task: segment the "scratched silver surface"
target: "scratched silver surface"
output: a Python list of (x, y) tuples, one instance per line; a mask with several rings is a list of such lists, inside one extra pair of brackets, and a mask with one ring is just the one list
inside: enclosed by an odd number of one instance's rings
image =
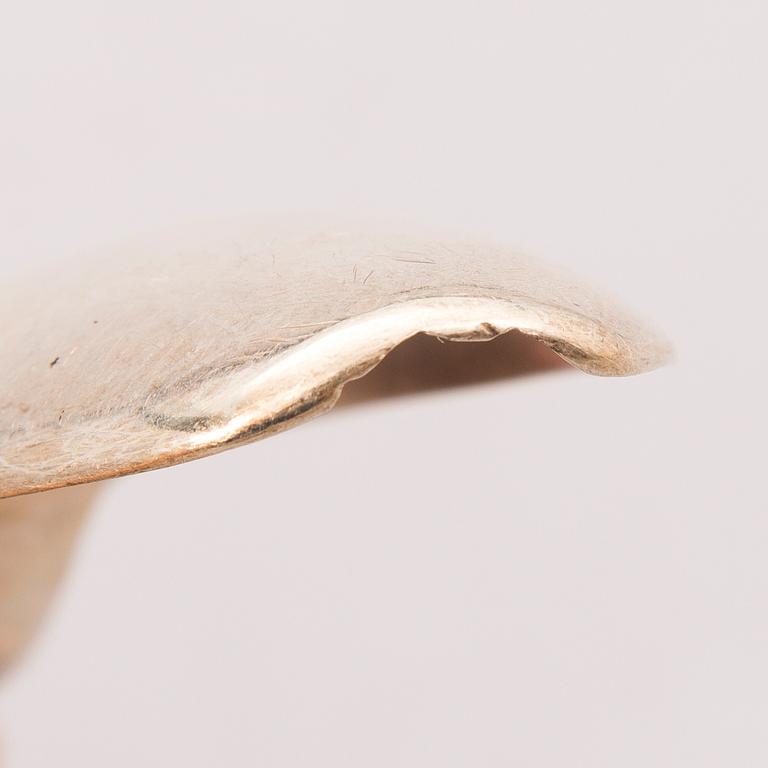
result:
[(483, 340), (514, 328), (533, 334), (583, 371), (607, 375), (625, 375), (651, 369), (664, 360), (666, 348), (656, 335), (572, 278), (497, 246), (472, 242), (353, 231), (294, 232), (290, 228), (255, 229), (243, 233), (157, 240), (154, 244), (119, 248), (100, 261), (84, 262), (82, 269), (4, 287), (0, 318), (0, 498), (174, 464), (271, 434), (332, 406), (345, 381), (362, 375), (398, 343), (420, 331), (456, 340)]

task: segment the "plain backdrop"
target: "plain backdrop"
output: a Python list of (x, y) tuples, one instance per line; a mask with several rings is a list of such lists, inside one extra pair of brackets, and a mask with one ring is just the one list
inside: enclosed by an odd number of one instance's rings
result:
[(0, 683), (0, 729), (7, 768), (177, 766), (762, 766), (768, 764), (768, 509), (765, 484), (766, 432), (765, 265), (768, 254), (768, 5), (762, 0), (425, 2), (73, 2), (5, 3), (0, 10), (0, 278), (3, 292), (31, 266), (61, 265), (119, 239), (200, 219), (307, 210), (445, 223), (566, 265), (654, 320), (676, 344), (677, 363), (656, 373), (616, 381), (556, 372), (345, 409), (266, 441), (192, 464), (107, 484), (46, 627), (19, 670)]

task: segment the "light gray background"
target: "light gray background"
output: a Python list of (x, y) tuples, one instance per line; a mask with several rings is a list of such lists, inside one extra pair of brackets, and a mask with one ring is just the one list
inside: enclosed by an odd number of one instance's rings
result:
[(768, 230), (767, 6), (763, 0), (448, 2), (133, 3), (129, 5), (77, 2), (8, 4), (0, 18), (0, 278), (123, 238), (201, 218), (306, 209), (457, 225), (571, 267), (655, 320), (677, 344), (678, 362), (661, 372), (619, 381), (556, 373), (345, 410), (261, 443), (190, 465), (115, 482), (106, 489), (50, 620), (24, 665), (0, 687), (0, 727), (9, 768), (77, 766), (759, 766), (768, 764), (768, 523), (765, 484), (766, 387), (764, 285)]

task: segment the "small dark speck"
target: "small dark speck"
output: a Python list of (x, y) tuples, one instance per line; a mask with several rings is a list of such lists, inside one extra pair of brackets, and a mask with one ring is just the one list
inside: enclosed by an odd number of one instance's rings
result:
[(93, 324), (98, 324), (99, 321), (97, 320), (93, 320)]
[(57, 356), (49, 363), (49, 367), (51, 368), (55, 366), (58, 362), (60, 358), (61, 357)]

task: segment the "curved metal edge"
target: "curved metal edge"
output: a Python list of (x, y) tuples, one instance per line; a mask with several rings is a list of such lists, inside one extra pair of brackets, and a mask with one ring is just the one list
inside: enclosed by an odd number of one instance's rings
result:
[[(38, 464), (37, 471), (24, 461), (24, 455), (2, 457), (0, 498), (19, 495), (156, 469), (199, 458), (276, 433), (299, 424), (332, 408), (347, 382), (365, 375), (399, 344), (420, 332), (453, 341), (485, 341), (512, 330), (532, 335), (577, 368), (593, 374), (611, 376), (630, 375), (655, 368), (669, 358), (669, 347), (652, 334), (623, 322), (618, 331), (577, 312), (528, 300), (448, 296), (435, 299), (413, 299), (343, 320), (274, 357), (203, 381), (148, 408), (110, 414), (95, 423), (65, 427), (35, 444), (37, 455), (55, 457), (50, 464)], [(63, 465), (59, 458), (67, 441), (77, 443), (81, 449)]]

